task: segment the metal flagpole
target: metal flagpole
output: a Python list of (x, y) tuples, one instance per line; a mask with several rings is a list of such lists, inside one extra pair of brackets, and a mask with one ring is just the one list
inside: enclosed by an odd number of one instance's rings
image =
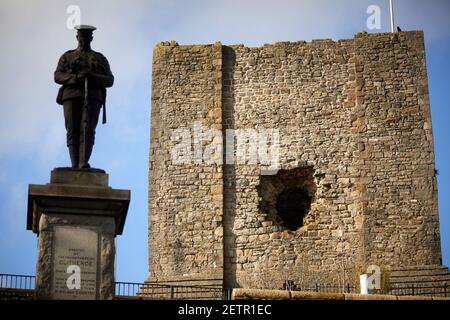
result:
[(391, 26), (391, 32), (394, 33), (394, 17), (393, 4), (393, 0), (390, 0), (390, 10)]

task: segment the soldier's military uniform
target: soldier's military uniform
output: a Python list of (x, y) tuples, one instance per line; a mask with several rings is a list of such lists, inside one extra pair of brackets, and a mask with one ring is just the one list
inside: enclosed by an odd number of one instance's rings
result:
[[(114, 79), (107, 60), (101, 53), (90, 50), (84, 51), (78, 48), (74, 50), (70, 50), (64, 53), (59, 60), (56, 70), (54, 74), (55, 82), (62, 85), (58, 93), (57, 102), (63, 105), (64, 109), (65, 124), (67, 132), (67, 145), (69, 149), (72, 165), (75, 168), (89, 168), (88, 160), (91, 154), (95, 138), (95, 131), (98, 121), (100, 109), (105, 106), (106, 92), (106, 88), (113, 85)], [(87, 113), (84, 112), (85, 94), (85, 74), (89, 71), (87, 85)], [(105, 110), (103, 110), (103, 123), (106, 122)], [(83, 132), (86, 126), (86, 133)]]

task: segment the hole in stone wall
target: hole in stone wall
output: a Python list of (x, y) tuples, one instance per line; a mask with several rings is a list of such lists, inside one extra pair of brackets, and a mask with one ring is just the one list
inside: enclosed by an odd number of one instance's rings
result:
[(295, 230), (303, 225), (303, 219), (307, 212), (309, 211), (311, 203), (311, 198), (306, 191), (300, 188), (295, 187), (295, 188), (286, 189), (279, 194), (277, 198), (276, 205), (277, 212), (286, 227), (290, 230)]
[(317, 190), (313, 175), (314, 173), (313, 167), (303, 167), (287, 170), (281, 170), (275, 175), (264, 175), (260, 177), (260, 184), (258, 187), (258, 191), (260, 199), (259, 204), (259, 208), (262, 213), (267, 215), (268, 219), (273, 221), (275, 225), (277, 225), (289, 230), (294, 231), (301, 227), (305, 224), (306, 218), (315, 199), (315, 195)]

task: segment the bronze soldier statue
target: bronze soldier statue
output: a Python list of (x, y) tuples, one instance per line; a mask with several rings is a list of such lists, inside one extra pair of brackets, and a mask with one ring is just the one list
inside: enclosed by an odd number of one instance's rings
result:
[(64, 53), (59, 60), (54, 76), (55, 82), (62, 85), (58, 92), (57, 103), (63, 105), (64, 110), (65, 124), (67, 135), (67, 144), (72, 165), (72, 168), (90, 168), (89, 161), (95, 138), (95, 131), (98, 121), (100, 110), (103, 105), (103, 123), (106, 123), (105, 105), (106, 93), (106, 88), (113, 85), (114, 79), (107, 60), (101, 53), (93, 51), (90, 45), (93, 38), (92, 33), (97, 28), (87, 25), (81, 25), (76, 27), (77, 33), (78, 47), (74, 50), (70, 50)]

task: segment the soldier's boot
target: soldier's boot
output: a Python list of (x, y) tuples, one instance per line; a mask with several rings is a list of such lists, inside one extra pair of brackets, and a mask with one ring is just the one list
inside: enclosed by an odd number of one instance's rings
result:
[(78, 168), (79, 166), (79, 146), (77, 145), (69, 145), (69, 151), (72, 167), (73, 168)]
[(85, 149), (84, 150), (80, 149), (80, 155), (79, 168), (90, 168), (90, 166), (88, 162), (92, 153), (93, 145), (92, 143), (88, 142), (85, 146), (83, 142), (80, 147)]

